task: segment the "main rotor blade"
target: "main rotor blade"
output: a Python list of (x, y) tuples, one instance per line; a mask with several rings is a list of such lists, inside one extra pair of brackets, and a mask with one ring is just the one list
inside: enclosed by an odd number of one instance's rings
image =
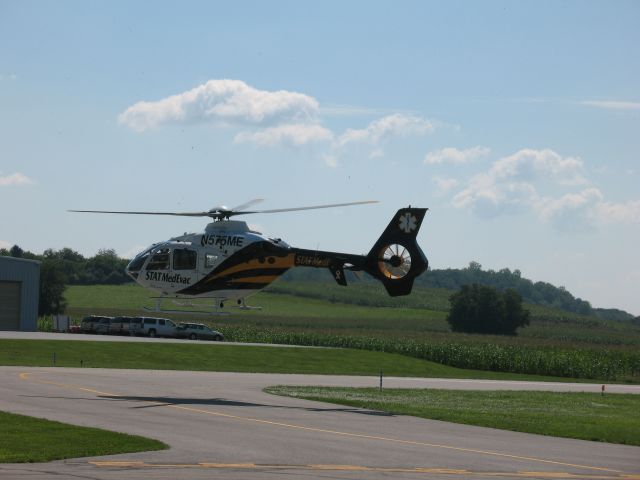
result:
[(264, 199), (255, 199), (232, 209), (221, 211), (187, 212), (160, 212), (138, 211), (113, 211), (91, 210), (68, 210), (69, 212), (90, 213), (122, 214), (141, 215), (156, 215), (175, 216), (198, 217), (209, 217), (218, 220), (229, 218), (232, 216), (263, 213), (274, 213), (320, 209), (367, 204), (378, 203), (380, 202), (371, 200), (345, 203), (321, 205), (278, 209), (247, 211), (238, 211), (238, 209), (246, 208), (262, 201)]
[(153, 212), (131, 211), (108, 211), (86, 210), (68, 210), (69, 212), (92, 213), (124, 214), (145, 215), (163, 215), (178, 216), (201, 217), (206, 217), (212, 215), (208, 212)]
[(243, 204), (234, 207), (229, 210), (234, 211), (238, 211), (238, 212), (246, 209), (256, 204), (260, 203), (264, 201), (265, 200), (261, 198), (257, 198), (249, 201)]
[(379, 203), (379, 201), (373, 200), (366, 201), (362, 201), (345, 203), (335, 204), (320, 205), (304, 207), (300, 207), (276, 209), (249, 211), (238, 212), (238, 214), (244, 215), (246, 214), (269, 213), (277, 213), (282, 212), (297, 211), (319, 209), (332, 208), (337, 207), (357, 205)]

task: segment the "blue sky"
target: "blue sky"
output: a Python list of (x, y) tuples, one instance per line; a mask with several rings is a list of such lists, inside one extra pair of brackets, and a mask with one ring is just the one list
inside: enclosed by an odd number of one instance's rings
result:
[(552, 282), (601, 307), (618, 307), (640, 315), (640, 254), (640, 161), (640, 55), (640, 5), (636, 2), (237, 2), (37, 2), (0, 0), (0, 246), (17, 245), (36, 252), (68, 246), (88, 256), (108, 247), (127, 257), (147, 245), (187, 231), (200, 231), (206, 222), (186, 218), (95, 216), (66, 213), (66, 209), (201, 210), (264, 197), (263, 209), (374, 199), (381, 204), (324, 211), (246, 217), (251, 224), (296, 246), (366, 253), (397, 208), (410, 204), (431, 208), (418, 239), (434, 268), (463, 267), (473, 260), (488, 268), (519, 268), (525, 277)]

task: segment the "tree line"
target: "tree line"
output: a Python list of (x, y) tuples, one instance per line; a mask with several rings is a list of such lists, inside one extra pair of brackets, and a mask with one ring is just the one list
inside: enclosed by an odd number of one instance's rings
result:
[(553, 307), (566, 311), (586, 315), (594, 315), (594, 310), (588, 301), (575, 297), (562, 286), (558, 287), (546, 282), (534, 282), (521, 276), (520, 270), (512, 270), (505, 268), (497, 271), (491, 270), (483, 270), (481, 265), (474, 261), (465, 268), (461, 269), (430, 270), (416, 279), (416, 283), (422, 286), (436, 288), (444, 288), (454, 290), (458, 290), (464, 285), (478, 284), (493, 287), (501, 291), (512, 289), (522, 296), (525, 302)]
[(40, 255), (24, 250), (15, 244), (11, 249), (0, 249), (0, 255), (37, 260), (42, 262), (42, 267), (49, 265), (53, 266), (64, 276), (66, 284), (75, 285), (110, 284), (121, 284), (132, 281), (125, 273), (125, 268), (129, 261), (119, 257), (113, 249), (101, 249), (95, 256), (86, 258), (81, 254), (69, 248), (63, 248), (59, 250), (47, 249)]
[(39, 310), (39, 316), (63, 313), (66, 307), (64, 292), (67, 284), (81, 285), (86, 284), (121, 284), (131, 280), (124, 271), (128, 261), (117, 256), (115, 250), (109, 249), (100, 250), (95, 256), (88, 258), (66, 247), (60, 250), (46, 249), (41, 256), (25, 250), (16, 245), (9, 249), (0, 249), (0, 255), (40, 261)]
[[(600, 309), (593, 309), (589, 302), (575, 297), (563, 287), (558, 287), (546, 282), (535, 282), (522, 277), (520, 270), (512, 270), (505, 268), (498, 271), (490, 270), (483, 270), (479, 262), (471, 261), (467, 268), (457, 269), (430, 269), (415, 279), (415, 285), (431, 288), (440, 288), (459, 291), (464, 285), (471, 285), (475, 284), (489, 286), (501, 291), (514, 290), (528, 303), (553, 307), (566, 311), (586, 315), (598, 314)], [(293, 269), (286, 273), (283, 279), (294, 281), (319, 281), (331, 279), (324, 271), (317, 269)], [(347, 281), (352, 283), (360, 280), (375, 281), (366, 274), (356, 274), (346, 271)], [(617, 311), (620, 317), (633, 318), (629, 313)], [(602, 315), (608, 317), (608, 311)]]

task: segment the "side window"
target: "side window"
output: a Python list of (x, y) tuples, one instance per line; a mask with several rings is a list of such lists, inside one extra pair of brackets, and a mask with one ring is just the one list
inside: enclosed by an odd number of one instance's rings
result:
[(212, 268), (215, 264), (217, 260), (218, 256), (216, 255), (210, 254), (206, 254), (205, 257), (205, 268)]
[(146, 268), (148, 270), (164, 270), (169, 269), (170, 263), (170, 252), (168, 248), (161, 248), (154, 251), (153, 255), (148, 264)]
[(165, 321), (164, 319), (160, 319), (159, 321), (159, 325), (165, 325)]
[(173, 254), (173, 266), (175, 270), (193, 270), (196, 268), (197, 260), (197, 252), (193, 250), (185, 249), (174, 249)]
[(198, 325), (198, 329), (201, 330), (203, 330), (203, 326), (202, 325)]
[(144, 321), (144, 325), (145, 324), (155, 325), (156, 324), (156, 320), (154, 319), (145, 319)]

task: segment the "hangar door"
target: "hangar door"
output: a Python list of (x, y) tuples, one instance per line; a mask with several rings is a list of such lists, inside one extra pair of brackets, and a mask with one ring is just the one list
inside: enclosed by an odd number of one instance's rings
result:
[(22, 282), (16, 282), (0, 281), (0, 331), (5, 330), (20, 330), (20, 320), (21, 290)]

